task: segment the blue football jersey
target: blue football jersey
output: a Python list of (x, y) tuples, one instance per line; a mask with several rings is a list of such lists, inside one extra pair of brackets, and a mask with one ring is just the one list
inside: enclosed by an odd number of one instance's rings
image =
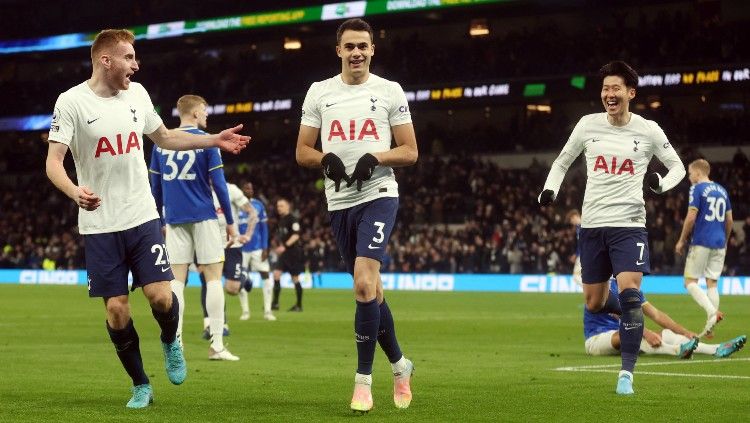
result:
[(725, 223), (726, 213), (731, 210), (731, 205), (729, 197), (724, 187), (717, 183), (710, 181), (708, 182), (702, 182), (691, 186), (689, 193), (689, 208), (697, 209), (697, 214), (692, 236), (691, 245), (698, 245), (710, 248), (724, 248), (726, 244), (726, 240)]
[[(197, 222), (217, 218), (216, 210), (214, 206), (211, 188), (209, 181), (209, 172), (222, 168), (223, 164), (218, 148), (212, 148), (182, 151), (174, 151), (162, 149), (155, 145), (152, 154), (149, 171), (152, 176), (152, 192), (157, 201), (157, 205), (163, 204), (163, 215), (167, 224), (177, 224)], [(181, 127), (180, 130), (196, 134), (205, 134), (205, 132), (195, 127)]]
[[(256, 209), (259, 220), (249, 241), (243, 245), (243, 251), (248, 252), (268, 248), (268, 226), (267, 219), (268, 221), (266, 210), (264, 205), (259, 199), (252, 198), (250, 201), (252, 206)], [(247, 218), (245, 218), (245, 228), (247, 223)], [(245, 229), (240, 229), (241, 234)]]
[[(583, 317), (584, 329), (584, 337), (587, 339), (598, 334), (613, 330), (619, 330), (619, 318), (607, 313), (591, 313), (584, 307), (584, 313)], [(619, 298), (618, 287), (615, 279), (610, 280), (609, 295)], [(645, 296), (644, 297), (644, 304), (646, 303)]]

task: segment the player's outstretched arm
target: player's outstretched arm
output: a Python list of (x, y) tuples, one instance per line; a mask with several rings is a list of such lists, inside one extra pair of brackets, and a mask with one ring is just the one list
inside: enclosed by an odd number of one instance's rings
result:
[(46, 172), (48, 177), (53, 184), (68, 197), (75, 201), (78, 206), (88, 211), (96, 210), (101, 204), (101, 198), (96, 195), (87, 186), (77, 186), (69, 177), (64, 167), (64, 159), (68, 150), (68, 146), (59, 142), (49, 141), (48, 154), (46, 161)]
[(251, 138), (247, 136), (239, 134), (244, 125), (240, 124), (232, 128), (225, 129), (218, 134), (210, 134), (200, 135), (173, 129), (167, 129), (163, 124), (155, 131), (147, 135), (161, 148), (174, 151), (191, 150), (202, 148), (218, 147), (222, 150), (233, 154), (237, 154), (246, 147)]
[(676, 322), (666, 313), (658, 309), (649, 302), (643, 303), (643, 313), (656, 323), (663, 328), (668, 329), (676, 333), (690, 338), (697, 337), (695, 333), (691, 332)]
[(583, 133), (585, 129), (586, 121), (582, 118), (576, 125), (565, 145), (558, 156), (553, 162), (541, 193), (537, 198), (540, 205), (545, 206), (551, 204), (556, 197), (567, 171), (576, 158), (580, 155), (584, 148)]

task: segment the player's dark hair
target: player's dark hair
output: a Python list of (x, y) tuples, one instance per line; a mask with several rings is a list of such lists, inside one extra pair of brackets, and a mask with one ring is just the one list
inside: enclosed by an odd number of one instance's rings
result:
[(612, 61), (603, 66), (599, 71), (599, 76), (603, 79), (608, 76), (618, 76), (622, 77), (627, 88), (637, 88), (638, 84), (638, 75), (634, 69), (626, 63), (622, 61)]
[(373, 31), (370, 25), (365, 21), (361, 19), (357, 18), (353, 18), (345, 21), (340, 25), (338, 29), (336, 34), (337, 40), (337, 45), (340, 44), (342, 35), (346, 30), (359, 31), (365, 31), (369, 33), (371, 42), (373, 41)]

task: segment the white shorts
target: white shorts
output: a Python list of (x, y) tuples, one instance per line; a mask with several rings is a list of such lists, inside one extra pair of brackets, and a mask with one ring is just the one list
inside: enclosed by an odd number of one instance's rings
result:
[(726, 250), (724, 248), (718, 249), (713, 249), (698, 245), (690, 245), (687, 255), (684, 274), (685, 278), (696, 279), (703, 277), (709, 279), (718, 280), (722, 272), (724, 263)]
[(195, 260), (197, 264), (212, 264), (224, 261), (224, 245), (222, 239), (218, 220), (213, 219), (198, 222), (181, 224), (166, 224), (166, 242), (170, 260), (174, 264), (190, 264)]
[(270, 272), (270, 266), (268, 258), (264, 260), (261, 259), (262, 255), (262, 250), (258, 249), (250, 252), (242, 252), (243, 260), (243, 266), (249, 271), (266, 272)]
[(611, 342), (613, 334), (617, 332), (616, 330), (610, 330), (590, 337), (585, 340), (585, 350), (588, 355), (596, 356), (615, 355), (619, 354), (619, 351), (613, 347)]

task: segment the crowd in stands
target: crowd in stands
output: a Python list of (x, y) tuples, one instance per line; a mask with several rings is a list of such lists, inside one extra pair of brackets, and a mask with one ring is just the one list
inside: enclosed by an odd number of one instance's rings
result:
[[(392, 234), (383, 268), (390, 272), (528, 273), (570, 273), (576, 244), (575, 230), (564, 218), (570, 209), (581, 209), (585, 172), (580, 161), (571, 168), (556, 202), (551, 207), (539, 208), (536, 196), (546, 177), (548, 165), (537, 164), (525, 170), (502, 169), (492, 162), (472, 156), (437, 156), (425, 155), (412, 167), (396, 170), (401, 195), (398, 222)], [(0, 205), (0, 267), (73, 269), (85, 267), (82, 238), (76, 233), (76, 206), (56, 190), (40, 172), (5, 178)], [(310, 272), (343, 270), (322, 199), (320, 172), (300, 168), (288, 157), (272, 157), (227, 167), (227, 180), (236, 183), (252, 181), (256, 192), (268, 207), (271, 235), (276, 229), (275, 201), (282, 197), (291, 200), (300, 220), (307, 265)], [(654, 274), (682, 274), (683, 258), (674, 255), (674, 247), (686, 212), (688, 183), (686, 178), (679, 186), (661, 196), (645, 191), (652, 270)], [(729, 245), (726, 260), (726, 274), (750, 274), (750, 162), (739, 151), (732, 163), (714, 164), (711, 177), (728, 188), (736, 221), (741, 222)], [(682, 151), (686, 163), (697, 157), (693, 151)]]

